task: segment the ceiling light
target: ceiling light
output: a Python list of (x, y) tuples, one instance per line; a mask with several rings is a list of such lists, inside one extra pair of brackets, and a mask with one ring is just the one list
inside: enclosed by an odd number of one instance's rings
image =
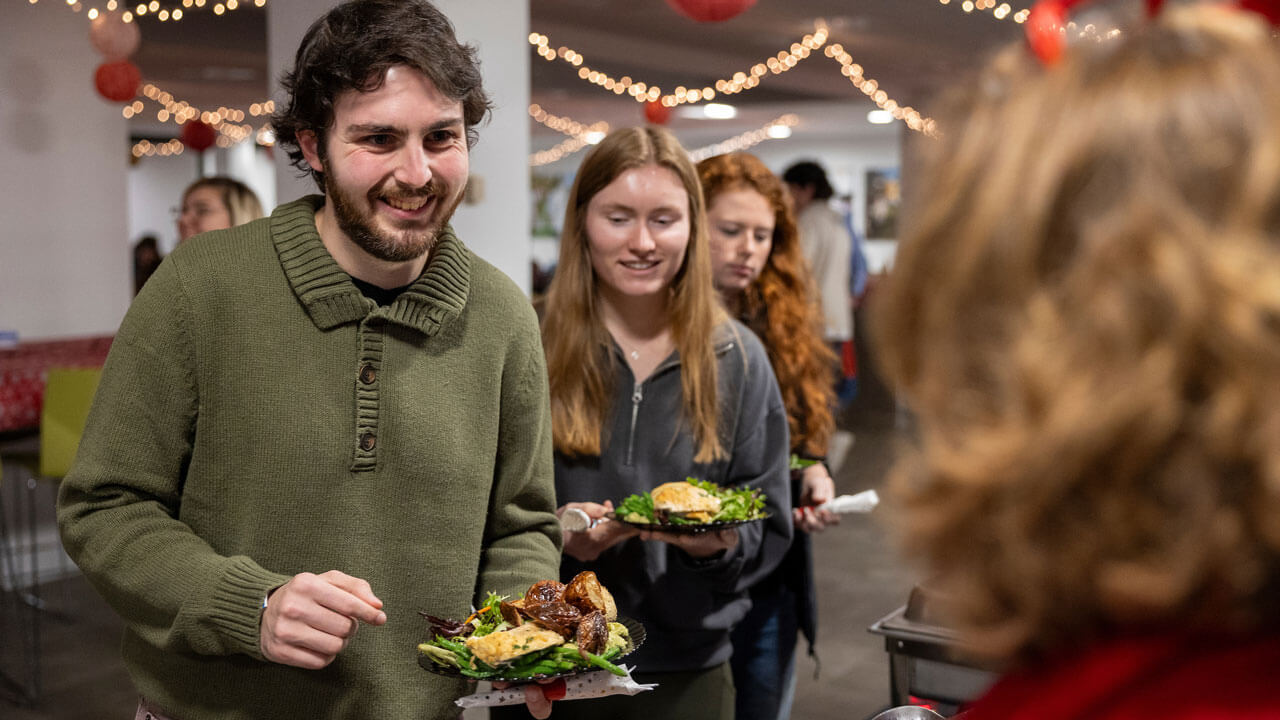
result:
[(868, 112), (867, 117), (868, 122), (875, 124), (889, 124), (895, 121), (894, 115), (890, 112), (885, 110), (877, 109)]
[(730, 105), (719, 103), (709, 103), (702, 106), (704, 116), (708, 118), (717, 119), (731, 119), (736, 117), (737, 112), (735, 107)]
[(792, 130), (790, 126), (779, 124), (769, 125), (766, 131), (768, 137), (775, 139), (782, 139), (789, 138), (792, 134)]

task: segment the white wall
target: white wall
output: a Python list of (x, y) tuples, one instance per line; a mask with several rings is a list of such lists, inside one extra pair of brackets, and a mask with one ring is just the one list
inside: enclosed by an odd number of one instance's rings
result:
[[(529, 226), (530, 202), (528, 180), (529, 129), (527, 114), (529, 99), (528, 0), (436, 0), (436, 5), (451, 19), (461, 40), (478, 46), (485, 85), (496, 106), (491, 123), (479, 129), (480, 139), (471, 156), (471, 173), (483, 186), (482, 198), (477, 204), (461, 204), (452, 222), (458, 235), (476, 253), (508, 274), (527, 294), (531, 284)], [(278, 82), (281, 74), (292, 67), (297, 46), (310, 23), (335, 4), (330, 0), (273, 0), (268, 6), (268, 46), (272, 96), (280, 107), (284, 101)], [(278, 202), (283, 202), (318, 191), (309, 177), (299, 179), (283, 151), (276, 151)]]
[(0, 319), (0, 330), (17, 330), (21, 340), (114, 333), (132, 296), (131, 240), (127, 225), (126, 167), (129, 147), (126, 126), (119, 107), (100, 98), (93, 87), (93, 74), (101, 59), (88, 43), (88, 19), (60, 2), (0, 2), (0, 159)]

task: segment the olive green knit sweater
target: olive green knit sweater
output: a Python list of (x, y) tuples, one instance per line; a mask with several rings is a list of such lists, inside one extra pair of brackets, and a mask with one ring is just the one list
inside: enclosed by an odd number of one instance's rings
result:
[[(59, 519), (66, 548), (98, 590), (126, 621), (123, 656), (139, 692), (176, 720), (211, 718), (454, 718), (465, 685), (427, 673), (416, 665), (416, 644), (426, 632), (418, 611), (461, 618), (484, 591), (518, 592), (537, 579), (558, 577), (559, 531), (554, 515), (550, 422), (543, 355), (533, 310), (515, 285), (446, 232), (422, 276), (391, 305), (379, 308), (361, 294), (322, 246), (312, 217), (322, 198), (312, 197), (279, 207), (270, 218), (193, 239), (168, 257), (133, 304), (116, 336), (75, 463), (60, 492)], [(387, 625), (362, 628), (330, 667), (314, 672), (263, 661), (258, 646), (259, 607), (265, 592), (298, 573), (335, 570), (366, 579), (385, 604)]]

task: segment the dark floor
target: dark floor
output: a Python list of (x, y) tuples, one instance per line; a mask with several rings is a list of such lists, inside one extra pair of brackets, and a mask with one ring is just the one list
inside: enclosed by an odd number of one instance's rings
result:
[[(889, 674), (883, 639), (866, 631), (872, 623), (904, 603), (915, 577), (897, 561), (878, 514), (845, 516), (841, 524), (815, 537), (820, 622), (818, 648), (820, 675), (812, 661), (802, 654), (798, 661), (798, 679), (793, 718), (861, 720), (889, 705)], [(50, 610), (42, 619), (42, 695), (32, 707), (22, 707), (0, 698), (0, 717), (10, 720), (124, 719), (132, 717), (137, 702), (117, 652), (121, 623), (79, 575), (47, 585), (45, 592)], [(841, 420), (841, 425), (855, 435), (855, 440), (837, 476), (838, 493), (851, 493), (881, 487), (896, 439), (892, 401), (876, 385), (864, 383), (863, 393)], [(21, 675), (23, 666), (16, 615), (23, 610), (13, 593), (0, 593), (0, 670), (10, 677)]]

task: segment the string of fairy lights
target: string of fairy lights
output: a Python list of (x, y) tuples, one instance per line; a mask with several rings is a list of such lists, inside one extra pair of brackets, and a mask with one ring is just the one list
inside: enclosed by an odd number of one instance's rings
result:
[(788, 113), (781, 116), (760, 128), (742, 133), (726, 140), (689, 151), (690, 159), (695, 163), (713, 156), (746, 150), (769, 139), (783, 139), (791, 135), (791, 129), (799, 124), (799, 119), (797, 115)]
[[(121, 19), (128, 24), (138, 18), (151, 15), (161, 22), (180, 21), (192, 11), (207, 9), (217, 16), (245, 7), (263, 8), (268, 0), (185, 0), (162, 3), (157, 0), (151, 0), (134, 4), (117, 0), (107, 0), (100, 11), (95, 2), (86, 3), (79, 0), (66, 0), (65, 5), (77, 13), (84, 11), (90, 20), (96, 19), (102, 12), (121, 12)], [(30, 5), (36, 5), (40, 0), (27, 0)]]
[[(966, 13), (989, 11), (994, 19), (999, 20), (1010, 19), (1019, 24), (1025, 23), (1030, 14), (1030, 9), (1024, 9), (1014, 12), (1012, 7), (1006, 2), (1001, 2), (997, 5), (996, 0), (964, 0), (956, 4)], [(937, 0), (942, 5), (951, 5), (954, 0)]]
[(619, 95), (628, 94), (638, 102), (658, 102), (667, 107), (713, 100), (718, 93), (732, 95), (758, 86), (762, 78), (769, 74), (782, 74), (793, 68), (826, 42), (828, 35), (827, 27), (819, 21), (813, 33), (806, 35), (798, 42), (746, 70), (736, 72), (730, 77), (717, 80), (713, 85), (700, 88), (679, 86), (670, 93), (664, 93), (658, 85), (635, 80), (627, 74), (618, 79), (584, 65), (585, 59), (581, 53), (564, 45), (552, 50), (550, 39), (547, 35), (535, 32), (529, 35), (528, 40), (536, 49), (536, 54), (548, 61), (560, 60), (577, 68), (578, 78)]
[[(252, 103), (247, 111), (235, 108), (220, 107), (215, 110), (202, 110), (176, 97), (152, 83), (145, 83), (140, 94), (160, 106), (155, 115), (155, 119), (160, 122), (170, 122), (180, 126), (189, 121), (198, 120), (213, 127), (218, 133), (216, 145), (226, 148), (244, 141), (252, 136), (257, 144), (268, 147), (274, 145), (274, 131), (268, 121), (256, 128), (245, 122), (246, 116), (268, 118), (274, 111), (274, 100)], [(176, 154), (182, 152), (165, 152), (162, 148), (166, 146), (183, 146), (180, 140), (175, 139), (166, 143), (153, 143), (145, 139), (134, 144), (132, 151), (133, 157)], [(140, 98), (121, 108), (124, 119), (130, 119), (145, 112), (146, 106)]]
[[(818, 20), (813, 32), (765, 61), (754, 65), (748, 70), (736, 72), (731, 78), (716, 81), (715, 88), (689, 89), (682, 86), (665, 95), (659, 86), (635, 80), (628, 76), (617, 79), (586, 66), (584, 55), (564, 45), (552, 50), (549, 36), (535, 32), (530, 34), (529, 42), (537, 48), (537, 54), (550, 62), (559, 59), (578, 68), (579, 78), (620, 95), (626, 92), (639, 102), (660, 102), (667, 107), (715, 99), (717, 91), (724, 94), (735, 94), (758, 86), (761, 78), (771, 73), (777, 75), (788, 71), (826, 43), (828, 31), (824, 21)], [(841, 72), (856, 87), (862, 91), (881, 109), (890, 112), (895, 119), (902, 120), (910, 129), (932, 136), (936, 134), (936, 123), (908, 106), (902, 106), (879, 87), (879, 81), (866, 77), (864, 69), (838, 44), (825, 47), (824, 54), (838, 61), (842, 65)], [(569, 150), (562, 144), (546, 153), (571, 152), (582, 146)], [(995, 0), (977, 0), (985, 6)]]
[[(576, 68), (579, 78), (616, 95), (628, 95), (639, 103), (658, 102), (669, 109), (684, 104), (711, 101), (719, 95), (733, 95), (758, 87), (767, 76), (785, 74), (827, 43), (830, 31), (820, 19), (809, 34), (762, 61), (702, 88), (679, 86), (667, 93), (658, 85), (624, 75), (617, 78), (589, 66), (581, 52), (563, 45), (553, 49), (549, 36), (534, 31), (527, 37), (537, 54), (549, 62), (562, 61)], [(274, 139), (269, 123), (256, 128), (244, 122), (245, 111), (222, 107), (212, 111), (201, 111), (148, 83), (142, 93), (162, 106), (155, 115), (158, 121), (180, 124), (198, 117), (218, 130), (218, 144), (225, 147), (253, 136), (260, 145), (273, 145)], [(933, 137), (937, 131), (936, 121), (895, 100), (838, 44), (826, 46), (823, 54), (841, 64), (841, 74), (881, 109), (913, 130)], [(192, 11), (207, 10), (219, 16), (243, 7), (265, 7), (267, 0), (152, 0), (134, 3), (123, 0), (107, 0), (102, 6), (106, 12), (119, 12), (125, 23), (149, 15), (162, 22), (179, 21)], [(608, 130), (607, 122), (584, 125), (568, 118), (553, 116), (532, 104), (529, 114), (537, 121), (569, 136), (557, 146), (531, 155), (531, 163), (546, 165), (601, 139)], [(937, 0), (940, 5), (954, 5), (967, 13), (988, 13), (994, 20), (1011, 20), (1020, 24), (1028, 20), (1030, 9), (1015, 10), (1008, 2), (993, 0)], [(161, 143), (139, 142), (134, 148), (134, 154), (180, 154), (181, 140)], [(1118, 30), (1100, 32), (1090, 24), (1081, 29), (1071, 22), (1061, 31), (1101, 39), (1119, 34)], [(65, 0), (66, 6), (93, 19), (102, 12), (93, 1)], [(715, 145), (727, 147), (743, 139), (790, 126), (776, 122)], [(146, 111), (140, 99), (121, 108), (126, 119)], [(273, 108), (270, 100), (250, 106), (250, 116), (269, 115)], [(41, 0), (27, 0), (33, 6)]]
[(841, 64), (841, 72), (853, 85), (864, 93), (881, 109), (891, 113), (895, 119), (903, 121), (911, 129), (933, 137), (936, 133), (936, 124), (934, 120), (924, 117), (916, 110), (908, 106), (901, 106), (880, 88), (877, 81), (866, 77), (862, 66), (854, 62), (852, 58), (839, 43), (828, 46), (824, 53)]
[(529, 116), (540, 124), (569, 136), (552, 148), (534, 153), (529, 157), (530, 166), (539, 166), (553, 163), (589, 145), (597, 143), (606, 136), (610, 128), (608, 122), (600, 121), (589, 125), (561, 116), (557, 116), (547, 112), (536, 103), (530, 105), (528, 109)]
[[(533, 103), (528, 110), (535, 121), (570, 136), (552, 148), (534, 153), (528, 157), (531, 168), (553, 163), (588, 146), (600, 142), (608, 132), (609, 126), (603, 120), (589, 126), (566, 117), (552, 115)], [(712, 156), (744, 150), (770, 139), (782, 139), (790, 137), (793, 128), (800, 124), (798, 115), (787, 113), (757, 129), (751, 130), (719, 142), (689, 151), (690, 157), (695, 163)]]
[[(1025, 23), (1030, 17), (1030, 9), (1014, 10), (1006, 1), (997, 4), (996, 0), (963, 0), (959, 3), (952, 0), (937, 0), (942, 5), (956, 5), (966, 13), (987, 12), (996, 20), (1011, 20), (1019, 24)], [(1102, 29), (1093, 24), (1080, 25), (1073, 21), (1069, 21), (1058, 30), (1065, 35), (1074, 35), (1079, 38), (1100, 41), (1116, 37), (1122, 33), (1118, 28)]]

